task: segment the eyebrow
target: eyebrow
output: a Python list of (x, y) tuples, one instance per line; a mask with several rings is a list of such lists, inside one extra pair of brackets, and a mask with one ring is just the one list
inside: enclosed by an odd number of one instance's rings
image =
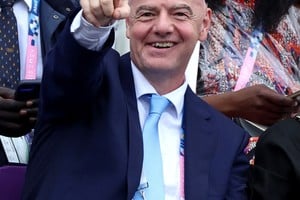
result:
[[(173, 7), (172, 5), (171, 10), (184, 9), (188, 10), (189, 12), (189, 13), (193, 14), (193, 12), (190, 6), (189, 6), (185, 4), (179, 4), (174, 6)], [(144, 5), (140, 5), (142, 6), (138, 7), (135, 13), (137, 13), (142, 10), (157, 11), (158, 9), (158, 8), (154, 6)]]
[(180, 4), (176, 5), (170, 9), (175, 10), (180, 9), (184, 9), (188, 10), (190, 14), (193, 14), (193, 11), (190, 6), (189, 6), (185, 4)]
[(135, 13), (137, 13), (142, 10), (148, 10), (153, 11), (158, 10), (156, 7), (147, 5), (142, 5), (138, 7)]

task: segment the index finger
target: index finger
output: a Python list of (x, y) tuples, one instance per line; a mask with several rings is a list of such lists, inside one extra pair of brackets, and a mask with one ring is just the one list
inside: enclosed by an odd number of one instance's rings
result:
[(0, 87), (0, 97), (2, 97), (6, 99), (13, 99), (14, 97), (15, 90), (8, 88), (4, 87)]
[(13, 111), (17, 111), (26, 106), (24, 102), (17, 101), (13, 99), (4, 99), (0, 97), (0, 110)]
[(275, 93), (268, 95), (268, 100), (275, 105), (283, 107), (294, 107), (296, 102), (295, 100), (287, 96), (276, 93)]

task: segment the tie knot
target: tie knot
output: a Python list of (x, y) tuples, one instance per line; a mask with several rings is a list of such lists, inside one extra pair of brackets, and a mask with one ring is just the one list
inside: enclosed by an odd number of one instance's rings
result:
[(166, 98), (165, 97), (154, 94), (151, 96), (150, 105), (150, 112), (151, 114), (154, 113), (161, 115), (161, 113), (165, 110), (169, 103), (169, 100)]
[(0, 7), (3, 8), (8, 7), (12, 7), (15, 1), (16, 0), (0, 0)]

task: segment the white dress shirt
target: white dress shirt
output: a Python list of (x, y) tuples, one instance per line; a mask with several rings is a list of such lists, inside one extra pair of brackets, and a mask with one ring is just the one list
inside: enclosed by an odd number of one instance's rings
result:
[[(184, 82), (179, 88), (165, 95), (164, 95), (171, 103), (162, 115), (158, 126), (160, 143), (162, 155), (163, 169), (165, 189), (165, 200), (176, 200), (180, 199), (179, 194), (180, 178), (179, 161), (180, 155), (179, 153), (181, 128), (183, 112), (184, 96), (187, 86), (187, 82)], [(106, 27), (94, 27), (81, 17), (83, 12), (80, 12), (75, 18), (71, 26), (71, 31), (74, 37), (80, 44), (88, 49), (95, 50), (100, 50), (108, 37), (110, 31), (114, 25)], [(144, 98), (141, 98), (144, 94), (157, 93), (144, 76), (132, 62), (131, 64), (132, 68), (138, 108), (140, 123), (142, 128), (149, 111), (149, 102), (146, 102)], [(146, 179), (142, 173), (141, 178), (141, 185)]]

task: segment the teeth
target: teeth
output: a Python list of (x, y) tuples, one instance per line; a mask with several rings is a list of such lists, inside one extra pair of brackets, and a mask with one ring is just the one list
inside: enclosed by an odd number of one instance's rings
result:
[(157, 42), (152, 44), (153, 47), (162, 48), (168, 48), (173, 46), (174, 44), (170, 42), (163, 42), (159, 43), (161, 42)]

